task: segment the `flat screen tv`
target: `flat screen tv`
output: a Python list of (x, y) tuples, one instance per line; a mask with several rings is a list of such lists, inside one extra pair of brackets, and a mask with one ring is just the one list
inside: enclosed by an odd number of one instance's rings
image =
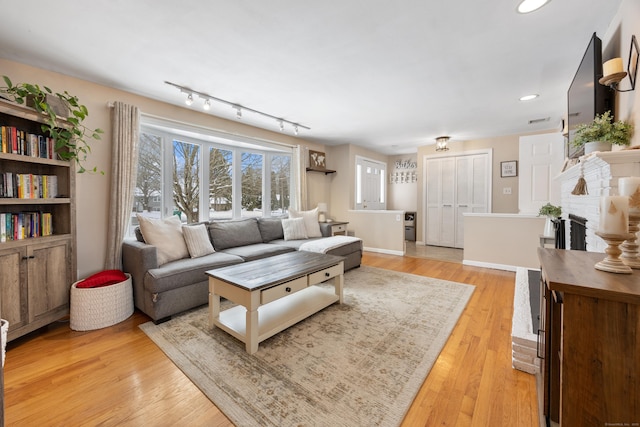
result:
[(597, 114), (602, 114), (609, 110), (614, 117), (613, 96), (612, 91), (609, 87), (602, 85), (597, 81), (603, 76), (602, 63), (602, 41), (593, 33), (577, 71), (568, 91), (568, 142), (567, 157), (572, 158), (578, 157), (583, 154), (583, 147), (573, 147), (571, 143), (574, 137), (575, 129), (579, 124), (591, 122)]

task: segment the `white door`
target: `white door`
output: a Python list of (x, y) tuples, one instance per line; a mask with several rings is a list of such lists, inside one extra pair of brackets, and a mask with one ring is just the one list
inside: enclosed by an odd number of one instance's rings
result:
[(356, 158), (356, 209), (379, 210), (383, 210), (386, 208), (385, 195), (385, 166), (383, 163), (371, 161), (361, 158)]
[(454, 247), (459, 248), (464, 248), (464, 213), (483, 213), (488, 212), (488, 179), (487, 179), (489, 167), (487, 154), (480, 154), (474, 155), (461, 156), (456, 158), (456, 209), (455, 216), (456, 220), (455, 229), (455, 242)]
[(427, 245), (431, 245), (460, 248), (464, 247), (464, 213), (470, 212), (475, 213), (490, 212), (490, 188), (491, 176), (490, 157), (488, 153), (482, 153), (429, 159), (425, 159), (425, 175), (426, 179), (425, 188), (426, 193), (425, 198), (425, 241)]
[(564, 137), (559, 133), (554, 133), (519, 137), (519, 185), (518, 190), (519, 212), (525, 214), (537, 214), (541, 206), (549, 202), (555, 205), (560, 205), (559, 185), (553, 185), (553, 178), (560, 173), (564, 159)]

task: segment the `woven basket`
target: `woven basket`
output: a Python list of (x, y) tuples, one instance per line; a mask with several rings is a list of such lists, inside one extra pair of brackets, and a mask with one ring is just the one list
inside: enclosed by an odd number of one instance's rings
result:
[(131, 276), (126, 272), (127, 280), (116, 284), (95, 288), (76, 288), (77, 282), (71, 286), (70, 311), (70, 326), (72, 330), (81, 331), (94, 330), (110, 326), (120, 322), (132, 315), (134, 310), (133, 295)]

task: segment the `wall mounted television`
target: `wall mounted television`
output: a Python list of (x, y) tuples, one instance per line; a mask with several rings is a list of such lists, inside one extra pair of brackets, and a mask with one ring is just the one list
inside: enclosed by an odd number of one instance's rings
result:
[(609, 87), (602, 85), (597, 81), (603, 76), (602, 63), (602, 42), (594, 32), (568, 91), (568, 133), (567, 158), (577, 158), (584, 153), (583, 147), (575, 148), (571, 143), (574, 137), (576, 126), (583, 123), (589, 123), (598, 115), (610, 110), (614, 117), (614, 93)]

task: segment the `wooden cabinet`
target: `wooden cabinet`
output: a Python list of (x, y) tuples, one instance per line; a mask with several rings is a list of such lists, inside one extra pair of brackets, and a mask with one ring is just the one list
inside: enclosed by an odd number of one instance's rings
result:
[(594, 264), (604, 258), (605, 254), (588, 252), (538, 248), (538, 253), (542, 268), (543, 304), (541, 317), (544, 387), (544, 414), (552, 421), (558, 422), (562, 426), (619, 425), (638, 425), (640, 421), (640, 271), (636, 270), (631, 275), (608, 273), (594, 269)]
[[(57, 184), (56, 197), (42, 197), (41, 193), (28, 197), (0, 197), (0, 214), (18, 216), (26, 214), (36, 218), (39, 232), (31, 233), (34, 237), (27, 237), (30, 233), (24, 232), (21, 237), (13, 240), (7, 235), (6, 241), (0, 241), (0, 316), (9, 321), (8, 341), (14, 339), (61, 318), (69, 313), (69, 294), (71, 284), (76, 280), (75, 183), (75, 167), (71, 162), (12, 153), (0, 152), (0, 179), (6, 179), (6, 173), (25, 175), (54, 177)], [(33, 110), (0, 99), (0, 126), (9, 126), (36, 134), (41, 134), (41, 116)], [(51, 215), (51, 234), (45, 235), (41, 231), (43, 214)], [(64, 120), (59, 125), (64, 126)]]

